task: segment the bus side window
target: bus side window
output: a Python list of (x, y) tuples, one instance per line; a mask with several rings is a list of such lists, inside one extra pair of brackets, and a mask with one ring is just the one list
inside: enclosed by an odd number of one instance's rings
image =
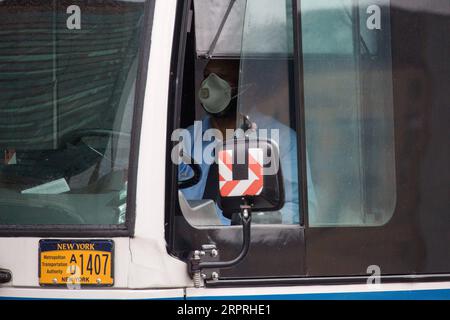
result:
[[(310, 226), (365, 226), (382, 225), (388, 222), (394, 211), (396, 201), (392, 71), (389, 16), (389, 1), (350, 1), (334, 0), (320, 1), (304, 0), (301, 7), (303, 60), (304, 66), (304, 87), (306, 144), (310, 159), (312, 175), (319, 205), (317, 211), (308, 213)], [(368, 28), (371, 17), (369, 5), (375, 5), (381, 9), (380, 21), (382, 28)]]

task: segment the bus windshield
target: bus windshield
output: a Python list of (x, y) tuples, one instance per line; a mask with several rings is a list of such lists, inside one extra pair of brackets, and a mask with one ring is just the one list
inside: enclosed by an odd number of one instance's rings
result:
[(8, 0), (0, 2), (0, 130), (0, 225), (78, 224), (101, 225), (115, 225), (125, 223), (130, 142), (139, 51), (143, 22), (145, 1), (112, 1), (89, 0), (65, 1), (47, 0), (41, 1)]

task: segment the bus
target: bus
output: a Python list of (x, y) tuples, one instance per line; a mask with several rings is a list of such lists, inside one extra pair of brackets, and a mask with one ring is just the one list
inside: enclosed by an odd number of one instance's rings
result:
[(446, 0), (178, 0), (0, 0), (0, 299), (446, 299), (450, 299), (450, 173), (449, 168), (450, 2)]

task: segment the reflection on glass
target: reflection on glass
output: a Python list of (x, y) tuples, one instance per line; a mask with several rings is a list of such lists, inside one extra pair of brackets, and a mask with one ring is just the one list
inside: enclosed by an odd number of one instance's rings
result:
[[(0, 151), (0, 224), (121, 224), (125, 222), (131, 125), (134, 106), (134, 94), (137, 69), (137, 60), (144, 8), (144, 2), (102, 1), (75, 0), (71, 1), (0, 1)], [(80, 24), (75, 27), (69, 23), (77, 11), (66, 12), (69, 6), (78, 6), (80, 15)]]
[[(310, 159), (312, 179), (317, 197), (318, 207), (315, 212), (309, 212), (309, 221), (312, 226), (338, 226), (381, 225), (387, 222), (393, 214), (396, 199), (395, 192), (395, 178), (392, 79), (389, 12), (389, 2), (385, 0), (370, 1), (318, 0), (304, 0), (301, 9), (304, 74), (304, 95), (305, 103), (307, 148)], [(371, 8), (374, 4), (379, 11), (380, 15)]]
[[(294, 84), (291, 75), (294, 70), (293, 65), (293, 46), (294, 48), (292, 1), (286, 0), (247, 0), (242, 41), (240, 86), (243, 92), (239, 97), (239, 114), (247, 116), (257, 130), (258, 137), (273, 139), (278, 143), (280, 150), (280, 157), (285, 189), (285, 205), (279, 212), (265, 213), (266, 219), (272, 223), (295, 224), (300, 223), (300, 208), (298, 174), (297, 145), (297, 138), (295, 116), (295, 107), (293, 99), (294, 91)], [(239, 116), (238, 121), (243, 119)], [(315, 206), (312, 201), (311, 207)]]

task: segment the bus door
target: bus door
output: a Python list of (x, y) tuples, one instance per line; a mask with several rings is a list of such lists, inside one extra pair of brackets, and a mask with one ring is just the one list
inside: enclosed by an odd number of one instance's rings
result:
[[(174, 116), (169, 119), (172, 129), (183, 129), (172, 136), (171, 148), (189, 142), (183, 150), (198, 167), (172, 163), (168, 175), (167, 238), (171, 253), (189, 263), (193, 251), (213, 247), (219, 251), (221, 261), (236, 257), (243, 243), (240, 221), (226, 214), (219, 187), (230, 179), (222, 176), (211, 179), (214, 166), (203, 162), (212, 152), (211, 143), (230, 139), (214, 133), (227, 116), (214, 114), (210, 97), (223, 97), (213, 89), (231, 87), (227, 102), (233, 103), (230, 126), (235, 130), (249, 130), (278, 144), (284, 191), (284, 204), (276, 210), (253, 213), (251, 244), (247, 255), (238, 265), (202, 275), (210, 286), (233, 286), (257, 284), (292, 284), (358, 281), (363, 283), (373, 275), (407, 279), (448, 273), (450, 262), (442, 244), (448, 242), (449, 229), (447, 191), (448, 177), (448, 152), (440, 151), (448, 134), (446, 101), (447, 91), (440, 84), (448, 82), (447, 46), (442, 47), (448, 22), (448, 6), (436, 4), (433, 8), (421, 9), (420, 1), (376, 0), (290, 1), (286, 0), (208, 1), (197, 0), (183, 7), (179, 43), (181, 48), (174, 58)], [(236, 69), (237, 85), (228, 73)], [(239, 191), (237, 182), (228, 192)]]
[[(250, 248), (244, 259), (230, 267), (211, 270), (202, 275), (204, 279), (237, 282), (254, 279), (305, 277), (305, 252), (303, 212), (307, 200), (300, 195), (305, 184), (302, 176), (300, 117), (296, 106), (299, 102), (297, 92), (299, 60), (294, 57), (299, 50), (295, 40), (294, 27), (297, 17), (293, 14), (296, 1), (212, 1), (196, 0), (180, 4), (180, 29), (174, 41), (180, 45), (180, 51), (174, 54), (174, 83), (173, 118), (168, 118), (171, 126), (168, 159), (169, 167), (167, 197), (168, 210), (166, 236), (172, 254), (189, 264), (192, 260), (192, 251), (206, 249), (206, 255), (213, 251), (213, 261), (230, 261), (237, 257), (246, 239), (241, 224), (240, 195), (248, 195), (260, 188), (258, 174), (245, 163), (236, 162), (223, 170), (221, 160), (215, 162), (214, 157), (220, 158), (221, 151), (214, 147), (234, 139), (244, 139), (249, 134), (261, 141), (270, 141), (276, 146), (282, 173), (281, 187), (271, 185), (270, 189), (278, 191), (264, 199), (272, 203), (271, 211), (258, 205), (258, 197), (250, 199), (252, 211)], [(219, 90), (218, 104), (214, 102), (217, 87), (223, 85), (231, 91), (223, 105)], [(178, 163), (174, 161), (179, 152), (181, 146), (183, 155)], [(254, 157), (257, 147), (247, 152)], [(226, 110), (215, 112), (222, 105)], [(227, 195), (234, 199), (229, 201), (224, 199)], [(228, 150), (231, 158), (234, 151)], [(261, 198), (265, 197), (263, 187)], [(282, 203), (277, 202), (280, 195)]]

